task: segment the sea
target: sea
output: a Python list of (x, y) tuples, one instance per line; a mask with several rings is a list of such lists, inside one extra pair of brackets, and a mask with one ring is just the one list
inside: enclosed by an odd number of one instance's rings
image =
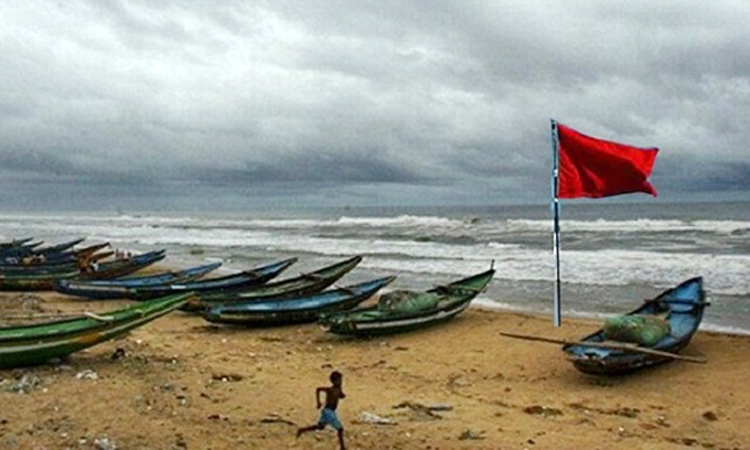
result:
[[(363, 262), (337, 284), (342, 286), (381, 276), (396, 275), (397, 279), (388, 289), (427, 289), (494, 267), (497, 272), (489, 288), (472, 303), (479, 307), (549, 314), (551, 327), (556, 270), (553, 248), (553, 221), (549, 204), (527, 205), (305, 208), (201, 213), (152, 212), (8, 213), (0, 215), (0, 240), (31, 237), (50, 245), (85, 236), (85, 245), (108, 241), (114, 248), (136, 253), (165, 248), (168, 256), (161, 264), (175, 270), (218, 260), (224, 263), (215, 274), (220, 275), (248, 269), (293, 256), (299, 259), (281, 278), (308, 272), (354, 255), (363, 255)], [(560, 220), (560, 264), (562, 319), (580, 317), (599, 319), (632, 310), (645, 300), (692, 277), (702, 276), (709, 305), (701, 329), (744, 334), (750, 333), (750, 202), (663, 203), (623, 203), (604, 201), (571, 201), (562, 205)]]

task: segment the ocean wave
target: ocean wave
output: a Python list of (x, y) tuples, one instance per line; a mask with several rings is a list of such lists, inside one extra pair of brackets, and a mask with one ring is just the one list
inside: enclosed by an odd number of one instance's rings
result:
[[(530, 232), (544, 233), (552, 231), (552, 220), (487, 218), (477, 219), (472, 218), (460, 219), (437, 216), (426, 216), (404, 215), (392, 217), (355, 217), (343, 216), (336, 218), (301, 219), (215, 218), (182, 216), (173, 217), (125, 215), (117, 216), (91, 215), (73, 217), (69, 216), (5, 215), (0, 217), (0, 227), (7, 229), (27, 228), (47, 230), (52, 223), (69, 230), (80, 230), (110, 228), (126, 226), (161, 227), (208, 229), (222, 228), (243, 230), (254, 229), (280, 229), (305, 231), (316, 228), (367, 229), (392, 229), (394, 233), (430, 230), (434, 233), (458, 231), (480, 234)], [(679, 220), (652, 219), (612, 220), (606, 219), (584, 220), (568, 220), (563, 218), (560, 223), (562, 232), (645, 233), (674, 232), (695, 232), (742, 236), (750, 235), (750, 222), (738, 220)]]
[[(728, 235), (747, 233), (750, 228), (750, 222), (744, 221), (720, 220), (713, 221), (705, 220), (690, 221), (682, 220), (641, 219), (627, 220), (611, 220), (601, 219), (585, 221), (577, 220), (567, 220), (561, 219), (560, 223), (561, 233), (582, 231), (595, 232), (623, 232), (642, 233), (687, 231), (713, 233)], [(497, 226), (507, 231), (552, 231), (553, 224), (552, 220), (542, 220), (510, 219), (504, 225), (501, 221)]]
[(465, 220), (459, 220), (445, 217), (429, 216), (402, 215), (394, 217), (352, 217), (342, 216), (337, 221), (338, 224), (348, 226), (353, 225), (377, 227), (462, 227), (472, 223), (471, 219)]
[[(85, 236), (89, 241), (106, 241), (123, 248), (130, 246), (145, 248), (168, 246), (175, 248), (199, 247), (224, 249), (255, 256), (266, 253), (317, 255), (323, 257), (359, 254), (367, 257), (365, 263), (380, 270), (418, 274), (464, 274), (482, 270), (494, 259), (498, 270), (497, 278), (511, 281), (528, 282), (551, 280), (554, 276), (554, 260), (551, 249), (550, 221), (518, 219), (473, 222), (432, 216), (362, 217), (342, 217), (331, 219), (237, 219), (143, 216), (37, 216), (12, 215), (0, 217), (0, 234), (8, 239), (25, 236), (62, 241), (71, 237)], [(703, 220), (699, 221), (637, 219), (620, 221), (604, 220), (566, 222), (562, 235), (565, 244), (565, 231), (590, 230), (600, 232), (592, 236), (577, 236), (578, 242), (585, 244), (585, 248), (563, 249), (561, 275), (567, 284), (602, 286), (624, 286), (630, 283), (669, 288), (675, 281), (699, 275), (706, 279), (709, 292), (721, 295), (747, 295), (750, 291), (750, 257), (737, 246), (724, 254), (717, 254), (722, 248), (744, 242), (740, 233), (750, 228), (750, 222), (740, 221)], [(642, 227), (638, 237), (614, 248), (609, 236), (619, 229), (631, 231), (635, 227)], [(656, 234), (668, 230), (673, 232), (686, 229), (699, 230), (698, 234), (677, 238)], [(724, 234), (730, 238), (715, 238), (710, 233)], [(379, 228), (377, 232), (367, 231), (373, 225)], [(335, 229), (320, 231), (321, 225)]]

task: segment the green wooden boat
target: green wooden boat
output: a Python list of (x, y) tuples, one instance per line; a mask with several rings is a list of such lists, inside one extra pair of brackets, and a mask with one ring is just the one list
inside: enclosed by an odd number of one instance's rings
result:
[(55, 282), (63, 280), (73, 279), (80, 275), (80, 271), (76, 268), (66, 268), (56, 271), (47, 271), (35, 273), (25, 273), (21, 272), (15, 273), (4, 273), (0, 272), (0, 290), (7, 291), (29, 291), (52, 290)]
[(138, 303), (127, 308), (99, 314), (85, 313), (79, 317), (29, 325), (0, 328), (0, 369), (4, 369), (41, 364), (51, 359), (64, 357), (73, 353), (106, 341), (145, 324), (178, 308), (186, 303), (192, 293), (185, 293)]
[(399, 333), (435, 325), (447, 321), (466, 309), (474, 298), (485, 290), (496, 271), (492, 268), (486, 271), (461, 280), (420, 293), (414, 293), (407, 299), (407, 307), (393, 308), (383, 303), (384, 295), (378, 305), (320, 316), (319, 322), (331, 333), (361, 337)]
[(197, 292), (195, 298), (187, 305), (183, 309), (191, 311), (201, 311), (217, 305), (231, 303), (244, 302), (265, 301), (273, 299), (284, 299), (317, 293), (329, 287), (357, 266), (362, 260), (362, 256), (358, 255), (312, 272), (299, 275), (299, 276), (244, 289), (212, 292)]

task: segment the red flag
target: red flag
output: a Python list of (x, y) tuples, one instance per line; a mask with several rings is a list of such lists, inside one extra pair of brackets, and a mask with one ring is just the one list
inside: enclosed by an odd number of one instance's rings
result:
[(559, 169), (558, 198), (575, 198), (582, 197), (597, 198), (635, 192), (641, 192), (657, 196), (656, 190), (648, 181), (658, 150), (657, 148), (640, 148), (598, 139), (584, 135), (559, 123), (557, 124), (558, 136)]

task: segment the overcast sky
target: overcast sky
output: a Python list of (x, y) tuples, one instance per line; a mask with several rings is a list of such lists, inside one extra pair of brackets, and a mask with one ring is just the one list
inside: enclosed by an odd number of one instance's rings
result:
[(660, 148), (652, 180), (663, 199), (730, 191), (750, 191), (750, 2), (743, 0), (677, 0), (371, 1), (211, 1), (157, 2), (149, 0), (25, 1), (0, 2), (0, 175), (4, 183), (43, 183), (49, 186), (137, 185), (156, 196), (165, 185), (255, 192), (257, 199), (329, 203), (486, 203), (514, 201), (545, 201), (549, 196), (551, 117), (594, 137)]

